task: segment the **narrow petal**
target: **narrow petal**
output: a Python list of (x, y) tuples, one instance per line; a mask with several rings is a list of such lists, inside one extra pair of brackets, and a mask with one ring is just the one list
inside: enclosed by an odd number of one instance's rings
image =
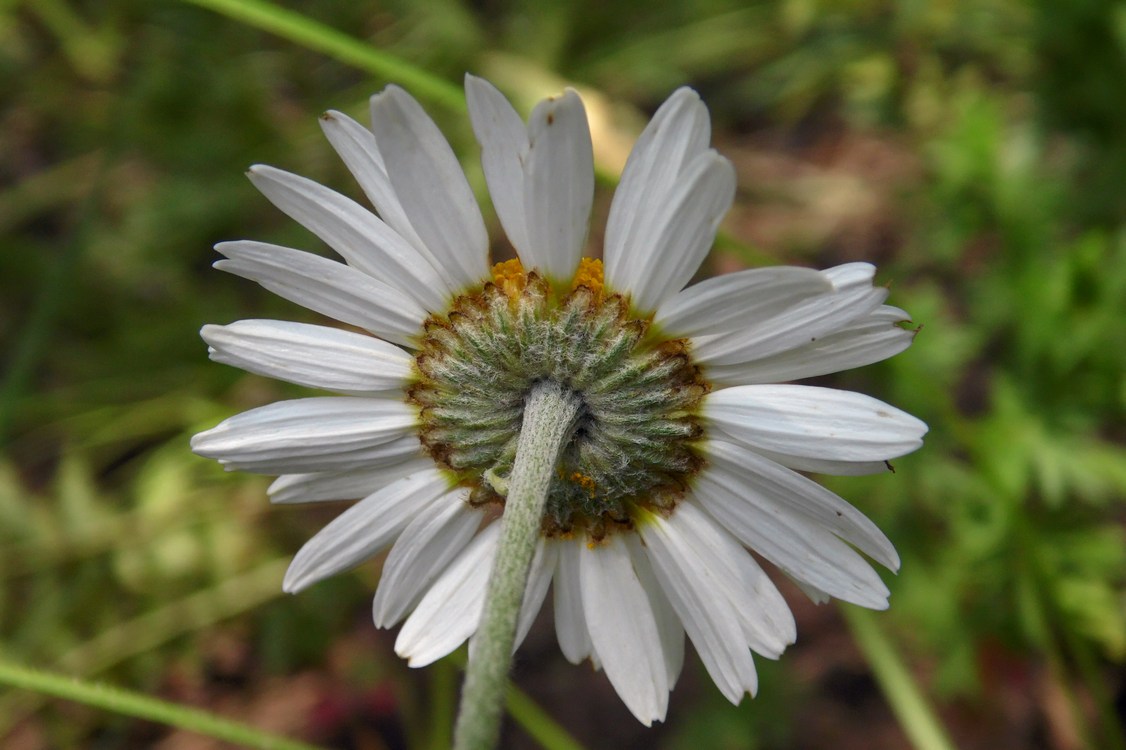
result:
[(421, 331), (422, 323), (428, 314), (414, 299), (362, 272), (345, 265), (312, 254), (270, 244), (246, 241), (220, 243), (215, 249), (228, 258), (214, 263), (216, 268), (253, 281), (284, 298), (342, 322), (361, 327), (380, 337), (395, 343), (409, 346)]
[(310, 473), (331, 473), (348, 472), (377, 467), (387, 467), (401, 462), (417, 455), (420, 449), (418, 437), (412, 433), (371, 446), (294, 457), (287, 452), (275, 452), (236, 462), (219, 460), (228, 471), (242, 471), (270, 475), (281, 475), (287, 472)]
[(684, 287), (694, 274), (713, 243), (719, 224), (733, 202), (736, 181), (734, 169), (729, 160), (708, 149), (690, 162), (653, 217), (652, 222), (637, 229), (632, 240), (640, 248), (629, 253), (634, 260), (631, 266), (622, 268), (614, 277), (607, 275), (607, 282), (613, 289), (630, 294), (632, 303), (639, 311), (651, 311)]
[(578, 540), (565, 540), (549, 543), (557, 548), (557, 563), (554, 579), (554, 597), (553, 604), (556, 635), (562, 652), (566, 659), (574, 664), (578, 664), (592, 654), (592, 646), (583, 608), (580, 572), (580, 558), (583, 542)]
[(388, 86), (383, 92), (372, 97), (371, 106), (373, 129), (391, 184), (411, 224), (438, 262), (452, 272), (460, 290), (476, 285), (488, 277), (488, 238), (479, 208), (457, 159), (445, 138), (416, 100), (397, 86)]
[(403, 350), (382, 340), (354, 332), (294, 322), (249, 319), (223, 326), (205, 325), (200, 334), (207, 343), (211, 359), (258, 374), (301, 385), (355, 395), (365, 395), (377, 392), (401, 391), (411, 377), (413, 359)]
[(638, 535), (629, 534), (624, 537), (630, 552), (632, 563), (652, 606), (660, 637), (670, 692), (675, 685), (683, 668), (685, 650), (685, 632), (681, 620), (669, 600), (653, 571), (651, 563)]
[(415, 456), (401, 457), (395, 456), (387, 465), (350, 471), (289, 474), (280, 476), (267, 488), (271, 503), (288, 504), (359, 499), (366, 496), (397, 480), (434, 466), (433, 459), (421, 454), (421, 445)]
[(747, 490), (737, 478), (716, 466), (697, 480), (693, 489), (694, 500), (740, 541), (768, 560), (795, 580), (848, 602), (874, 609), (887, 608), (888, 589), (870, 565), (855, 551), (823, 527), (791, 508), (781, 504), (760, 493)]
[(741, 625), (746, 643), (754, 652), (776, 659), (796, 638), (796, 625), (792, 614), (783, 597), (766, 574), (735, 538), (701, 508), (690, 501), (681, 504), (668, 520), (668, 525), (676, 531), (709, 572), (710, 579), (730, 602)]
[(892, 544), (873, 522), (841, 498), (815, 482), (736, 444), (712, 438), (701, 446), (715, 466), (741, 482), (747, 491), (760, 494), (778, 505), (790, 508), (841, 537), (892, 570), (899, 569), (899, 558)]
[(350, 456), (369, 451), (374, 459), (380, 455), (379, 447), (408, 436), (417, 423), (417, 416), (409, 405), (399, 400), (375, 398), (320, 397), (277, 402), (241, 413), (192, 438), (192, 449), (199, 455), (217, 460), (229, 469), (254, 470), (264, 461), (291, 461), (292, 471), (302, 471), (307, 459), (315, 461), (338, 455)]
[(449, 492), (450, 482), (444, 473), (435, 468), (406, 477), (368, 496), (345, 511), (305, 544), (293, 559), (283, 582), (283, 590), (294, 593), (341, 571), (352, 567), (376, 554), (393, 541), (412, 520), (426, 511), (439, 498)]
[(633, 568), (628, 548), (616, 534), (597, 546), (580, 549), (581, 592), (584, 612), (593, 647), (600, 657), (607, 676), (626, 706), (641, 723), (648, 726), (655, 720), (663, 720), (667, 709), (669, 686), (658, 627), (647, 595)]
[(486, 590), (496, 550), (500, 524), (494, 522), (482, 530), (438, 578), (403, 625), (395, 644), (396, 653), (407, 660), (411, 667), (425, 666), (447, 655), (457, 648), (477, 629), (482, 613)]
[(400, 534), (384, 564), (373, 604), (373, 619), (376, 627), (390, 627), (399, 622), (424, 594), (431, 583), (463, 549), (477, 531), (484, 517), (483, 512), (465, 504), (466, 491), (460, 489), (445, 496), (426, 513), (418, 515)]
[(740, 386), (713, 391), (706, 396), (701, 411), (703, 416), (736, 441), (756, 450), (760, 448), (779, 454), (836, 461), (879, 462), (903, 455), (919, 448), (927, 427), (922, 421), (881, 401), (859, 393), (820, 387), (782, 384)]
[(431, 312), (441, 312), (448, 306), (449, 290), (428, 258), (372, 213), (347, 197), (306, 178), (264, 165), (254, 165), (248, 173), (252, 182), (274, 205), (315, 234), (346, 260), (349, 265), (393, 287), (400, 289), (414, 297), (418, 304)]
[[(727, 593), (715, 579), (715, 573), (692, 547), (693, 539), (669, 520), (653, 516), (644, 520), (640, 528), (654, 572), (685, 628), (713, 681), (728, 700), (737, 704), (745, 693), (757, 691), (757, 674), (738, 616)], [(672, 518), (680, 515), (680, 507)]]
[(688, 337), (717, 334), (754, 324), (759, 320), (768, 319), (806, 298), (831, 292), (833, 288), (831, 281), (819, 271), (804, 268), (781, 266), (740, 271), (710, 278), (688, 287), (661, 304), (654, 317), (654, 324), (674, 337)]
[(851, 289), (871, 287), (876, 268), (873, 264), (865, 262), (851, 262), (821, 271), (831, 281), (836, 289), (843, 291)]
[(860, 367), (887, 359), (907, 349), (914, 339), (915, 332), (896, 325), (910, 319), (903, 311), (885, 305), (841, 328), (812, 342), (766, 357), (725, 365), (708, 367), (708, 377), (716, 383), (729, 385), (779, 382), (818, 376)]
[(586, 237), (594, 189), (593, 157), (589, 126), (581, 99), (574, 90), (568, 89), (562, 96), (544, 100), (533, 110), (528, 127), (528, 151), (523, 161), (524, 175), (524, 211), (528, 241), (525, 247), (517, 247), (525, 269), (539, 268), (552, 281), (569, 281), (577, 268)]
[(476, 138), (482, 149), (481, 162), (495, 210), (509, 239), (522, 257), (527, 253), (530, 259), (533, 251), (528, 236), (525, 212), (524, 163), (529, 147), (527, 128), (519, 115), (500, 91), (484, 79), (466, 74), (465, 85), (470, 117)]
[[(890, 472), (894, 470), (888, 461), (836, 461), (813, 457), (798, 456), (790, 454), (777, 453), (757, 446), (755, 452), (768, 459), (788, 468), (803, 472), (839, 476), (859, 476)], [(732, 437), (728, 434), (724, 437)]]
[(737, 329), (713, 336), (704, 336), (693, 339), (693, 352), (695, 361), (708, 366), (732, 364), (766, 357), (813, 342), (868, 314), (880, 305), (887, 295), (886, 289), (857, 288), (811, 298), (785, 309), (775, 316), (743, 329)]
[(455, 288), (452, 277), (429, 251), (411, 224), (392, 186), (374, 136), (370, 129), (342, 113), (330, 110), (321, 116), (320, 123), (324, 133), (380, 216), (392, 229), (413, 246), (420, 255), (426, 258), (447, 284), (451, 290)]
[(814, 603), (818, 605), (828, 603), (832, 598), (828, 593), (821, 590), (812, 585), (797, 579), (792, 579), (801, 591)]
[(624, 290), (633, 289), (641, 266), (650, 262), (650, 250), (638, 240), (648, 227), (660, 219), (660, 210), (667, 202), (668, 197), (678, 186), (681, 176), (688, 164), (707, 149), (710, 139), (710, 122), (707, 110), (695, 92), (686, 87), (676, 91), (658, 110), (638, 139), (628, 159), (612, 201), (606, 229), (604, 260), (606, 278), (611, 287)]
[(537, 543), (529, 574), (518, 620), (513, 650), (518, 649), (530, 630), (543, 604), (556, 567), (558, 550), (557, 545), (540, 538)]

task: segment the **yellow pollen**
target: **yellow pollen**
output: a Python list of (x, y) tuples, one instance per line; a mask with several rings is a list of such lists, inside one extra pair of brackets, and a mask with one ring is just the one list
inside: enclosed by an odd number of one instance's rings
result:
[(582, 257), (572, 284), (572, 290), (582, 286), (588, 287), (595, 296), (596, 300), (601, 301), (604, 281), (602, 260)]
[[(519, 259), (512, 259), (494, 264), (491, 270), (494, 283), (510, 298), (518, 297), (527, 286), (527, 274)], [(571, 284), (571, 291), (583, 286), (592, 292), (597, 303), (602, 302), (604, 286), (603, 264), (602, 260), (582, 257)]]
[(494, 283), (508, 296), (512, 298), (518, 297), (523, 291), (526, 285), (527, 279), (525, 272), (519, 259), (512, 259), (495, 264), (492, 268), (492, 272)]
[(574, 472), (569, 477), (570, 481), (579, 486), (590, 496), (593, 497), (595, 493), (597, 485), (594, 479), (579, 472)]

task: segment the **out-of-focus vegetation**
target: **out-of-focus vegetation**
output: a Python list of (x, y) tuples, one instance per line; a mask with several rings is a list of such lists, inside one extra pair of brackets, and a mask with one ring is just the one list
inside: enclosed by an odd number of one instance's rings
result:
[[(893, 298), (924, 326), (913, 348), (895, 360), (824, 381), (873, 392), (929, 422), (928, 445), (889, 476), (825, 480), (884, 527), (903, 555), (890, 612), (877, 617), (963, 747), (1122, 748), (1121, 722), (1126, 696), (1126, 126), (1126, 3), (1094, 0), (684, 0), (646, 5), (582, 2), (334, 1), (290, 6), (454, 84), (467, 69), (491, 77), (522, 103), (565, 81), (589, 90), (597, 144), (616, 145), (677, 85), (694, 85), (712, 108), (717, 146), (737, 163), (742, 189), (713, 269), (772, 262), (825, 266), (854, 258), (877, 261)], [(201, 7), (166, 1), (15, 0), (0, 4), (0, 577), (0, 657), (132, 687), (337, 746), (441, 747), (457, 685), (449, 665), (410, 673), (367, 622), (375, 565), (283, 601), (279, 581), (288, 557), (332, 511), (268, 507), (262, 478), (227, 474), (188, 452), (187, 436), (249, 406), (299, 394), (297, 390), (207, 362), (200, 325), (249, 317), (308, 317), (251, 284), (210, 270), (214, 242), (246, 237), (313, 249), (315, 242), (258, 196), (239, 171), (253, 162), (269, 162), (356, 193), (316, 126), (316, 115), (331, 106), (361, 116), (368, 95), (388, 81)], [(843, 747), (902, 747), (905, 741), (884, 708), (871, 705), (869, 677), (832, 609), (804, 607), (798, 597), (800, 642), (776, 664), (764, 664), (761, 697), (732, 709), (689, 664), (664, 728), (637, 728), (589, 668), (563, 664), (548, 629), (529, 640), (516, 675), (546, 710), (588, 746), (771, 748), (820, 746), (829, 737)], [(10, 690), (0, 695), (0, 743), (14, 747), (129, 747), (154, 745), (168, 730)], [(480, 188), (482, 183), (464, 113), (429, 102)]]

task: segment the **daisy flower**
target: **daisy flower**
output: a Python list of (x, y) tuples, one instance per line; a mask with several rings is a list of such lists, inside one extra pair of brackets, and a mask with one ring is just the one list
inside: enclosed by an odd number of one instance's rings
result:
[(656, 112), (629, 157), (610, 209), (602, 260), (583, 258), (594, 185), (591, 138), (582, 101), (573, 90), (539, 103), (526, 124), (493, 85), (468, 75), (465, 88), (490, 196), (518, 259), (490, 265), (486, 225), (459, 163), (438, 128), (411, 96), (393, 85), (371, 99), (371, 130), (338, 112), (325, 113), (320, 125), (376, 211), (309, 180), (268, 166), (252, 166), (248, 176), (271, 202), (330, 246), (344, 262), (252, 240), (221, 243), (217, 268), (252, 280), (293, 302), (345, 324), (347, 329), (268, 319), (202, 328), (212, 359), (266, 376), (337, 394), (278, 402), (242, 413), (193, 438), (193, 450), (232, 469), (280, 476), (268, 490), (276, 504), (360, 499), (306, 543), (293, 560), (283, 587), (293, 593), (389, 549), (372, 606), (376, 625), (387, 628), (404, 621), (394, 649), (414, 667), (429, 664), (461, 646), (478, 628), (526, 400), (536, 384), (551, 383), (579, 403), (579, 415), (556, 467), (517, 625), (520, 642), (551, 589), (557, 639), (566, 659), (602, 669), (631, 712), (645, 725), (665, 717), (669, 694), (682, 668), (686, 634), (720, 691), (735, 704), (758, 688), (752, 653), (776, 659), (795, 638), (793, 614), (750, 550), (774, 565), (818, 602), (834, 597), (869, 608), (886, 608), (888, 591), (867, 558), (895, 571), (900, 561), (891, 543), (869, 518), (801, 473), (855, 474), (884, 471), (889, 460), (919, 448), (926, 426), (918, 419), (863, 394), (786, 382), (878, 362), (910, 346), (906, 312), (883, 304), (888, 291), (873, 285), (874, 266), (855, 262), (822, 271), (791, 267), (744, 270), (686, 286), (709, 250), (736, 191), (733, 165), (710, 148), (710, 116), (695, 91), (680, 88)]

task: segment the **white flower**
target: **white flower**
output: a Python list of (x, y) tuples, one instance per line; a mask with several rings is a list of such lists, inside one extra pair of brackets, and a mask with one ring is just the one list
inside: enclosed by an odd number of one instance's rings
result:
[(590, 136), (582, 102), (573, 90), (538, 104), (526, 125), (495, 87), (471, 75), (465, 79), (470, 111), (495, 209), (520, 259), (490, 267), (485, 224), (453, 151), (416, 101), (393, 85), (372, 99), (373, 132), (336, 111), (325, 114), (321, 126), (379, 214), (313, 182), (270, 167), (254, 166), (249, 178), (274, 204), (326, 242), (346, 263), (250, 240), (219, 244), (219, 268), (250, 279), (294, 302), (372, 335), (293, 322), (250, 320), (202, 329), (213, 359), (267, 376), (340, 394), (275, 403), (238, 415), (195, 437), (192, 449), (233, 469), (279, 475), (269, 492), (278, 503), (362, 498), (310, 540), (295, 557), (283, 587), (295, 592), (391, 547), (374, 600), (375, 624), (388, 628), (405, 619), (395, 649), (415, 667), (440, 659), (473, 635), (480, 616), (524, 399), (531, 382), (552, 378), (583, 398), (584, 417), (560, 464), (526, 589), (516, 640), (519, 644), (552, 587), (556, 630), (565, 657), (601, 668), (634, 715), (645, 724), (662, 719), (682, 665), (686, 632), (719, 689), (734, 703), (758, 688), (752, 652), (774, 659), (795, 639), (794, 619), (778, 591), (745, 548), (772, 562), (818, 601), (833, 597), (871, 608), (887, 607), (888, 590), (861, 553), (894, 570), (900, 562), (891, 543), (866, 516), (798, 471), (850, 474), (883, 471), (887, 460), (919, 448), (925, 424), (864, 394), (781, 383), (876, 362), (906, 349), (912, 338), (904, 311), (883, 305), (887, 290), (872, 286), (873, 266), (856, 262), (830, 269), (772, 268), (737, 272), (683, 288), (698, 269), (733, 198), (736, 178), (729, 162), (710, 149), (709, 115), (693, 90), (680, 89), (661, 107), (634, 147), (611, 206), (604, 251), (605, 265), (582, 258), (594, 186)]

